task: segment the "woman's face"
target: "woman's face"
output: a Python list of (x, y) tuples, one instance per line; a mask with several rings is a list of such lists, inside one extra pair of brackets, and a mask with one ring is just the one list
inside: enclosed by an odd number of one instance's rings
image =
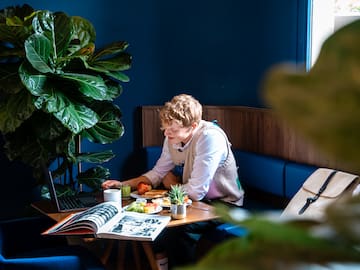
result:
[(172, 144), (178, 144), (182, 142), (182, 143), (186, 144), (191, 138), (193, 133), (194, 127), (192, 126), (188, 127), (184, 127), (178, 123), (173, 121), (172, 120), (171, 124), (166, 125), (164, 123), (161, 129), (164, 131), (164, 135), (168, 138), (168, 141)]

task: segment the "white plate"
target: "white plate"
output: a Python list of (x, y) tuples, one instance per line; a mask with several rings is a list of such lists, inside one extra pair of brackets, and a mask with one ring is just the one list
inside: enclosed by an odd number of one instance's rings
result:
[[(164, 199), (169, 197), (167, 197), (163, 198), (160, 198), (152, 199), (152, 202), (155, 203), (156, 203), (161, 206), (165, 208), (170, 208), (170, 200), (168, 199)], [(190, 199), (188, 199), (186, 205), (188, 206), (192, 204), (192, 200)]]
[[(159, 204), (156, 209), (154, 211), (146, 213), (139, 213), (142, 214), (155, 214), (161, 212), (163, 209)], [(130, 205), (123, 207), (123, 210), (126, 211), (128, 210), (126, 210), (129, 206)], [(138, 213), (140, 212), (135, 212)], [(128, 212), (130, 212), (129, 210)]]
[(170, 201), (168, 200), (164, 200), (164, 198), (155, 198), (157, 199), (152, 199), (152, 202), (158, 204), (159, 206), (169, 208), (170, 206)]

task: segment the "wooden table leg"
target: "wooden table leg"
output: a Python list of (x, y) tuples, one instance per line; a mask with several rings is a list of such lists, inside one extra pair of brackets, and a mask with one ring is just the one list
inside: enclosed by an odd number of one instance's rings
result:
[(118, 252), (117, 265), (117, 269), (124, 269), (125, 255), (126, 250), (126, 246), (127, 242), (126, 241), (118, 240), (117, 239), (118, 243)]
[(142, 261), (140, 256), (138, 246), (138, 242), (136, 241), (131, 241), (133, 253), (134, 256), (135, 266), (137, 270), (141, 270), (142, 269), (141, 266), (141, 261)]
[(150, 264), (152, 270), (159, 270), (159, 268), (156, 261), (154, 252), (153, 251), (151, 244), (151, 242), (147, 242), (143, 241), (142, 243), (141, 241), (142, 246)]
[(114, 244), (115, 240), (109, 240), (106, 247), (102, 256), (101, 255), (101, 260), (104, 265), (106, 265), (108, 262), (108, 260), (111, 254)]

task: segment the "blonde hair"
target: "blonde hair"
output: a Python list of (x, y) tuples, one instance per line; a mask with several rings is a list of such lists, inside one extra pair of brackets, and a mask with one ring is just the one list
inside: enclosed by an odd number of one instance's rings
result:
[(166, 102), (159, 112), (160, 120), (162, 125), (170, 125), (174, 121), (175, 121), (184, 127), (190, 127), (194, 122), (199, 123), (202, 118), (202, 106), (199, 101), (190, 95), (184, 94), (179, 95), (175, 96), (168, 102)]

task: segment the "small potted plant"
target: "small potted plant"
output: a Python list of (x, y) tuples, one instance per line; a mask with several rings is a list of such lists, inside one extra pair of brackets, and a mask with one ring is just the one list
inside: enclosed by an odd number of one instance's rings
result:
[(172, 185), (170, 191), (169, 190), (169, 195), (171, 206), (170, 206), (172, 218), (177, 219), (181, 219), (186, 217), (186, 202), (185, 204), (186, 193), (182, 185), (178, 184), (176, 185)]

